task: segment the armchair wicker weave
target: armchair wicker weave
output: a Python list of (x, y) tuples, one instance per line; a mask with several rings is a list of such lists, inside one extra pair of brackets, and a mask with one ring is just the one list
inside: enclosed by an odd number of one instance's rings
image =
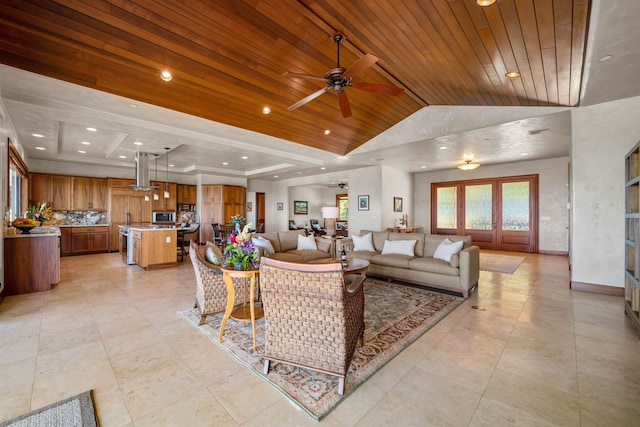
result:
[[(190, 258), (194, 268), (196, 283), (196, 299), (194, 307), (198, 308), (201, 314), (199, 325), (204, 324), (207, 315), (225, 311), (227, 300), (227, 292), (220, 267), (209, 262), (205, 259), (206, 246), (198, 247), (192, 239), (190, 242)], [(239, 280), (234, 280), (236, 299), (235, 304), (239, 303), (243, 297), (244, 283)]]
[(313, 264), (292, 263), (261, 257), (260, 279), (265, 321), (264, 373), (268, 375), (270, 360), (293, 365), (339, 377), (338, 393), (343, 395), (345, 377), (350, 365), (357, 344), (362, 345), (364, 330), (364, 292), (363, 287), (364, 275), (343, 277), (341, 263)]

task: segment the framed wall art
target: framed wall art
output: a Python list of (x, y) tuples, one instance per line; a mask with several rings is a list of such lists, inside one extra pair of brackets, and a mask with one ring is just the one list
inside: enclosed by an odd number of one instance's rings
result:
[(252, 202), (247, 202), (247, 209), (246, 207), (247, 212), (252, 212)]
[(281, 202), (277, 203), (277, 209), (278, 211), (282, 211), (283, 209), (283, 204), (284, 203)]
[(399, 197), (394, 197), (394, 212), (402, 212), (403, 210), (403, 205), (402, 207), (403, 199)]
[(308, 202), (306, 201), (294, 201), (294, 215), (307, 215), (308, 213)]
[(365, 211), (369, 210), (369, 195), (359, 195), (358, 198), (358, 210), (361, 211)]

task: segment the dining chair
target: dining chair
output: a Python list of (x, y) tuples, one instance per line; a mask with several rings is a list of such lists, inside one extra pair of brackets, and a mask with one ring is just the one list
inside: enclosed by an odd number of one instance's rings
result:
[(214, 223), (212, 224), (213, 232), (213, 243), (217, 246), (221, 247), (221, 249), (224, 245), (224, 241), (222, 235), (222, 231), (219, 223)]

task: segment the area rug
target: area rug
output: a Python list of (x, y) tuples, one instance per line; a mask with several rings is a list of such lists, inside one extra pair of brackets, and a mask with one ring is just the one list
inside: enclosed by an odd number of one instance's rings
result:
[(71, 397), (4, 422), (0, 422), (0, 427), (49, 427), (53, 426), (60, 427), (95, 427), (98, 425), (95, 414), (91, 390), (78, 395)]
[(504, 273), (509, 274), (513, 274), (525, 258), (520, 256), (513, 256), (494, 254), (480, 253), (480, 270), (484, 271)]
[(230, 318), (225, 327), (223, 343), (219, 343), (217, 338), (223, 313), (208, 316), (204, 325), (198, 326), (200, 316), (197, 308), (177, 312), (222, 348), (231, 354), (266, 382), (278, 390), (315, 420), (320, 420), (382, 367), (462, 303), (464, 298), (419, 288), (370, 279), (364, 282), (365, 292), (365, 324), (364, 345), (356, 349), (345, 383), (345, 391), (343, 397), (337, 394), (338, 381), (336, 377), (272, 361), (268, 376), (263, 374), (263, 362), (265, 330), (263, 318), (256, 322), (257, 336), (256, 352), (253, 351), (251, 327)]

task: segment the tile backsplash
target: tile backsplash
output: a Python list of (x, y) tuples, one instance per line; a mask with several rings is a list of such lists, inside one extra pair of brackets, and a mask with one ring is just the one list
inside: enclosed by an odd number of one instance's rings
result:
[(107, 213), (103, 211), (55, 211), (53, 219), (47, 222), (47, 225), (92, 225), (107, 224)]

